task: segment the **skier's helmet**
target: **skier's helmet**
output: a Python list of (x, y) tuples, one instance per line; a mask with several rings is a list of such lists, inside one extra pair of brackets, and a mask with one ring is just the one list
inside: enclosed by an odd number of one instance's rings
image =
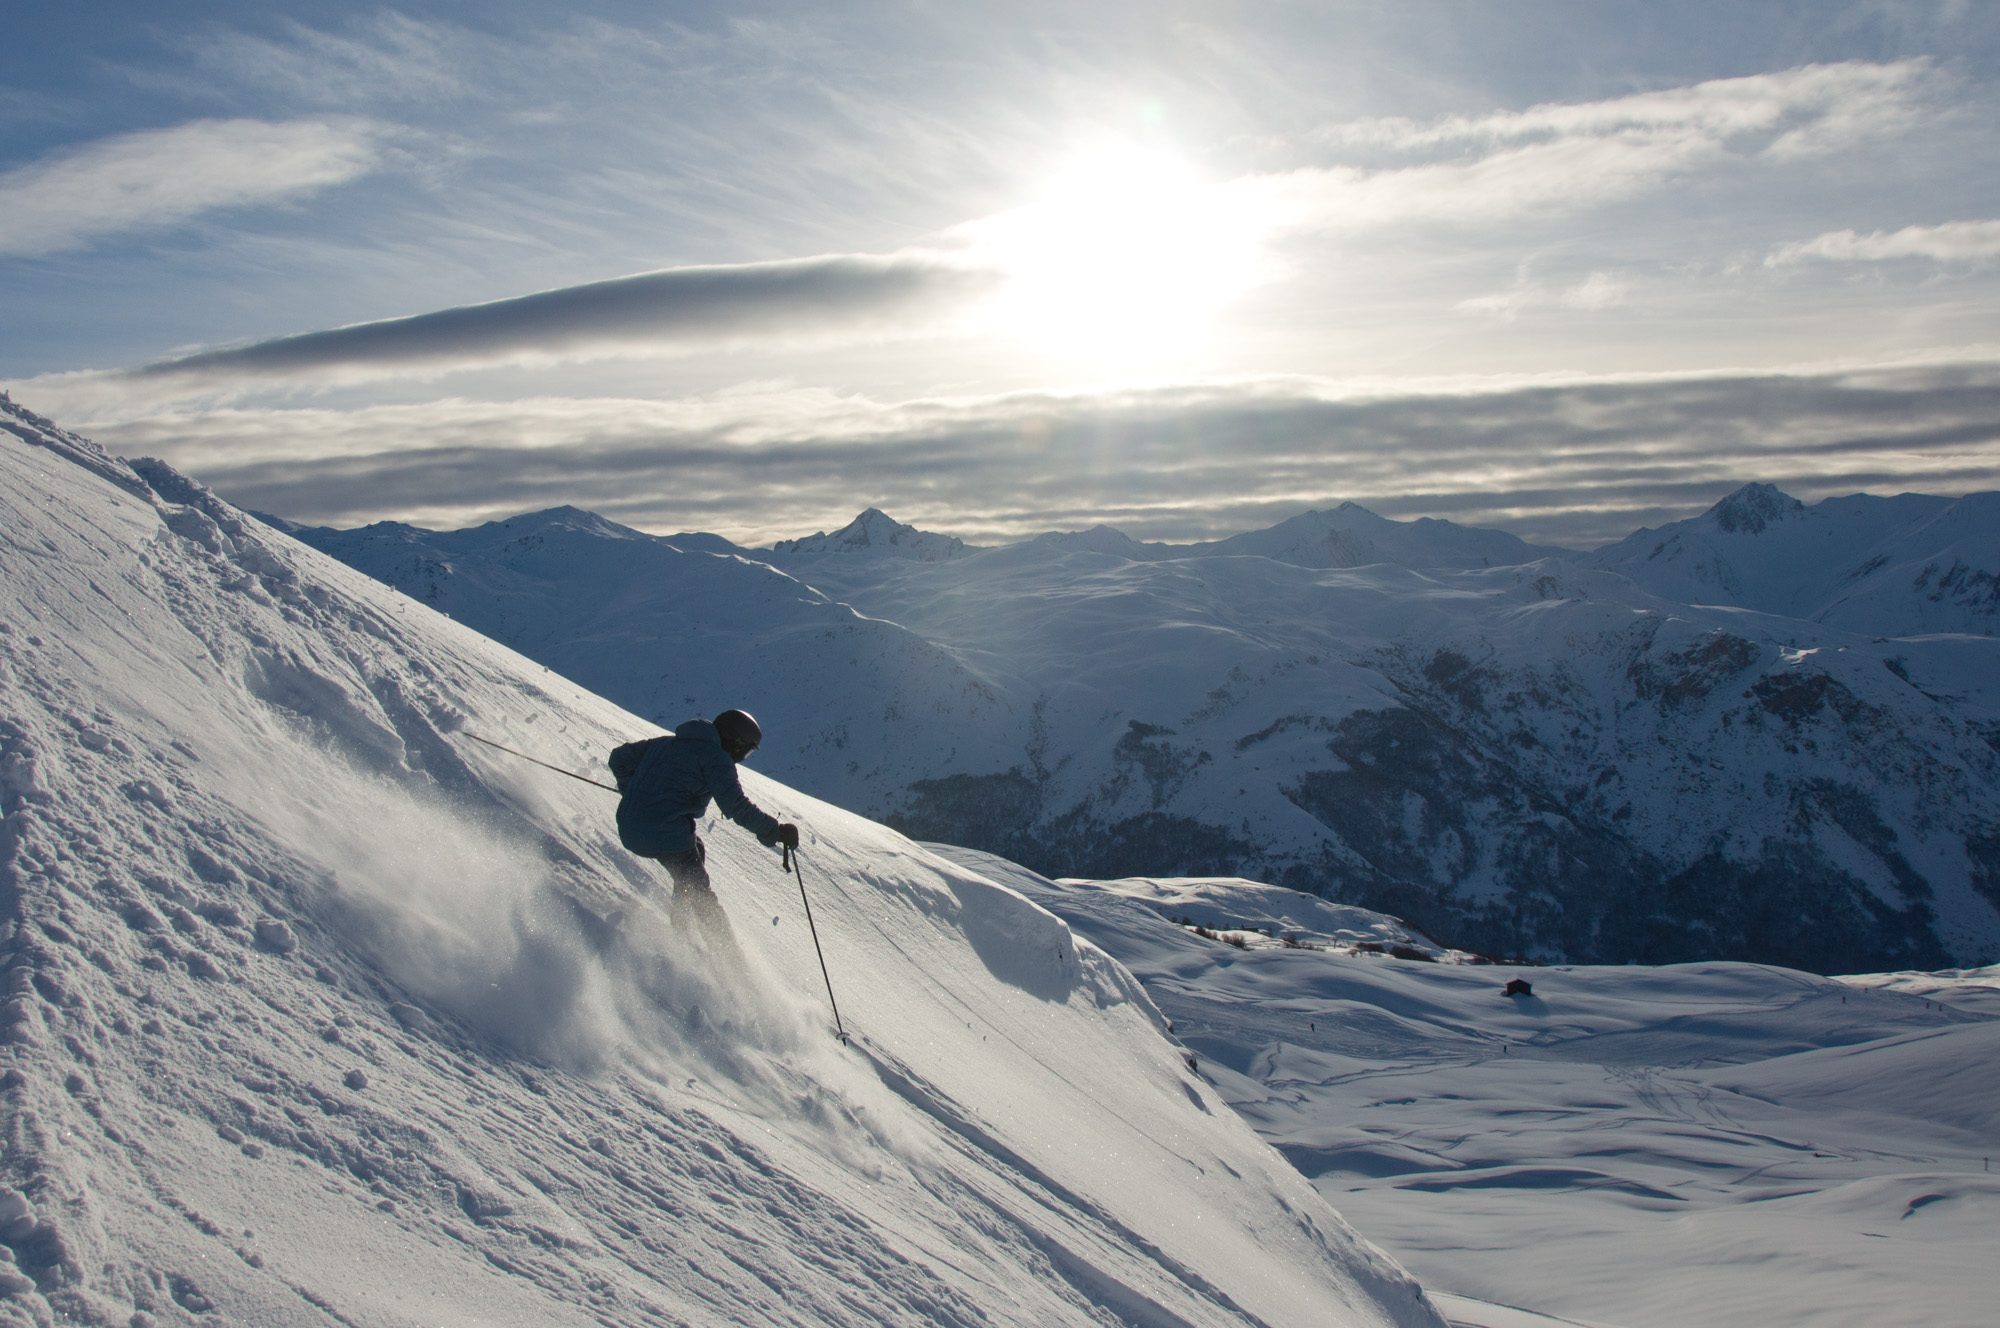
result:
[(737, 762), (745, 760), (761, 743), (761, 729), (753, 716), (741, 709), (729, 709), (716, 716), (713, 722), (725, 751)]

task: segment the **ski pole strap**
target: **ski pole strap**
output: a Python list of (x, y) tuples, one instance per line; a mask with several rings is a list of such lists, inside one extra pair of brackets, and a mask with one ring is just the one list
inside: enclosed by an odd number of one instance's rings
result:
[(615, 793), (620, 792), (616, 787), (596, 781), (489, 740), (467, 731), (462, 731), (464, 736), (484, 745), (507, 753), (601, 789)]

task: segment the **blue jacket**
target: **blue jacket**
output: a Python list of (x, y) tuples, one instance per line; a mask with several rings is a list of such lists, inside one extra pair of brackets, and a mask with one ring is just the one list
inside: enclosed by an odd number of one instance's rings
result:
[(651, 858), (686, 852), (696, 844), (696, 821), (705, 813), (711, 800), (729, 817), (767, 844), (775, 843), (780, 822), (754, 804), (742, 790), (734, 762), (724, 750), (715, 726), (709, 720), (693, 719), (678, 726), (673, 735), (644, 741), (635, 770), (620, 781), (621, 800), (616, 817), (621, 841), (630, 852)]

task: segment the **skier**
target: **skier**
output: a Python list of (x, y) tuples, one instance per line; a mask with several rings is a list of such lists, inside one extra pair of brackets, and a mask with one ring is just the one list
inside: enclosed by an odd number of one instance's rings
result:
[(743, 791), (735, 768), (761, 743), (761, 729), (751, 714), (732, 708), (709, 720), (691, 719), (678, 726), (673, 734), (626, 744), (614, 750), (609, 761), (621, 798), (616, 818), (622, 844), (634, 854), (662, 862), (674, 882), (673, 911), (677, 917), (688, 913), (705, 930), (726, 932), (727, 927), (705, 868), (705, 847), (695, 828), (712, 799), (722, 812), (755, 835), (766, 846), (798, 847), (798, 827), (778, 820), (755, 805)]

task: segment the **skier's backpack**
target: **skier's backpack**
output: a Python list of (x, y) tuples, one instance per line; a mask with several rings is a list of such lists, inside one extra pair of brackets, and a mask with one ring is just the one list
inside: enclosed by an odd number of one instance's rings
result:
[(657, 739), (645, 739), (624, 744), (615, 748), (609, 756), (608, 763), (619, 792), (623, 793), (629, 781), (636, 773), (648, 749)]

